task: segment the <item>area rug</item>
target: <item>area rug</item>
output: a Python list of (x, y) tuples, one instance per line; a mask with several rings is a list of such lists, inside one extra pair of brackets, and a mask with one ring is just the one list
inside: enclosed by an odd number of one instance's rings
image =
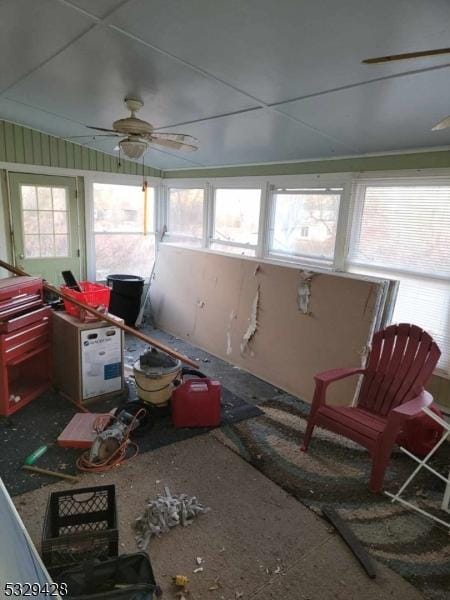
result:
[[(49, 445), (45, 454), (37, 461), (35, 466), (46, 469), (61, 471), (73, 475), (79, 474), (74, 463), (82, 451), (69, 448), (63, 448), (56, 445), (56, 439), (77, 411), (75, 406), (55, 392), (50, 391), (23, 408), (22, 410), (8, 418), (0, 418), (0, 441), (2, 445), (0, 456), (0, 474), (11, 497), (55, 482), (60, 480), (51, 477), (33, 474), (20, 469), (26, 457), (42, 445)], [(148, 451), (209, 432), (212, 428), (185, 428), (175, 429), (172, 424), (170, 415), (167, 410), (164, 414), (159, 416), (150, 430), (136, 439), (141, 454)], [(248, 403), (225, 388), (222, 388), (222, 423), (227, 424), (235, 423), (262, 414), (259, 408)], [(88, 408), (92, 412), (107, 412), (116, 407), (123, 398), (111, 398), (98, 404), (89, 404)], [(134, 398), (135, 391), (130, 385), (129, 398)]]
[[(367, 487), (371, 464), (368, 454), (364, 449), (341, 437), (316, 427), (308, 454), (300, 452), (299, 445), (303, 437), (310, 405), (292, 397), (280, 396), (260, 405), (263, 415), (244, 422), (227, 426), (213, 432), (216, 437), (301, 502), (319, 514), (323, 506), (333, 507), (349, 525), (373, 557), (384, 563), (409, 581), (428, 598), (435, 600), (449, 599), (450, 585), (450, 533), (444, 528), (433, 524), (431, 520), (410, 511), (398, 503), (393, 504), (387, 496), (370, 494)], [(413, 484), (404, 498), (433, 512), (442, 500), (443, 483), (424, 471)], [(399, 451), (392, 458), (385, 482), (385, 489), (394, 493), (417, 465)], [(442, 473), (448, 473), (450, 461), (450, 444), (445, 444), (433, 466)]]

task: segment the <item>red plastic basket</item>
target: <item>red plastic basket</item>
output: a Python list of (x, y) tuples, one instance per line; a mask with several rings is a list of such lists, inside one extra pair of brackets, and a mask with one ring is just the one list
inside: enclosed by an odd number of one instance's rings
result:
[[(83, 291), (79, 292), (65, 286), (61, 286), (62, 291), (67, 295), (72, 297), (77, 300), (95, 308), (100, 306), (105, 307), (108, 311), (110, 298), (110, 288), (104, 285), (83, 281), (79, 283)], [(79, 318), (81, 309), (70, 301), (64, 300), (65, 311), (72, 316)]]

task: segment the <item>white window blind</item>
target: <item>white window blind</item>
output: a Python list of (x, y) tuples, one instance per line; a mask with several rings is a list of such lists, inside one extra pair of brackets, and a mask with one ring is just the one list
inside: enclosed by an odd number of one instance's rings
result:
[(375, 274), (400, 281), (399, 292), (393, 314), (393, 322), (408, 322), (416, 324), (428, 331), (440, 347), (442, 354), (438, 369), (448, 376), (450, 372), (450, 185), (360, 185), (356, 191), (356, 201), (353, 230), (348, 256), (349, 270)]

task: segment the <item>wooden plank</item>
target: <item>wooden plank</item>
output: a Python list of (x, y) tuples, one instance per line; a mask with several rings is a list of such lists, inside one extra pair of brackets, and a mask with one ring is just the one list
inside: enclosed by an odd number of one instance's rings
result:
[(32, 164), (38, 165), (42, 165), (42, 156), (41, 139), (41, 135), (38, 131), (32, 130), (32, 152), (33, 156), (32, 160)]
[(65, 142), (66, 156), (66, 160), (67, 168), (71, 169), (75, 168), (75, 162), (74, 153), (75, 145), (70, 142), (66, 141)]
[(89, 169), (95, 171), (96, 169), (96, 154), (95, 150), (91, 149), (89, 149)]
[(104, 156), (104, 171), (107, 172), (111, 172), (111, 159), (110, 155), (106, 154)]
[(325, 506), (322, 510), (323, 516), (333, 525), (362, 566), (369, 577), (373, 580), (376, 576), (375, 566), (370, 556), (347, 524), (337, 513), (334, 509)]
[(82, 169), (85, 170), (89, 170), (89, 150), (87, 147), (83, 146), (82, 149)]
[(7, 162), (15, 162), (15, 150), (14, 135), (13, 126), (10, 122), (5, 122), (5, 140), (6, 158)]
[(50, 162), (51, 166), (56, 167), (60, 166), (59, 165), (59, 160), (58, 143), (58, 139), (52, 136), (51, 135), (49, 140), (50, 150)]
[(34, 162), (33, 149), (32, 130), (27, 128), (23, 128), (24, 152), (24, 159), (26, 164), (33, 164)]
[(5, 123), (4, 121), (0, 121), (0, 161), (6, 161), (6, 156), (5, 137)]
[(73, 144), (74, 156), (74, 168), (77, 169), (82, 169), (82, 147), (78, 144)]
[(41, 138), (42, 164), (45, 165), (50, 166), (51, 162), (50, 157), (50, 136), (42, 133), (40, 134)]
[(99, 171), (104, 171), (104, 160), (103, 153), (99, 152), (96, 152), (96, 170)]
[(66, 142), (63, 139), (59, 138), (57, 139), (58, 157), (58, 166), (62, 168), (67, 168), (66, 146)]
[(15, 154), (15, 158), (16, 162), (24, 164), (25, 160), (24, 142), (23, 137), (23, 129), (21, 126), (14, 124), (13, 128), (14, 136)]

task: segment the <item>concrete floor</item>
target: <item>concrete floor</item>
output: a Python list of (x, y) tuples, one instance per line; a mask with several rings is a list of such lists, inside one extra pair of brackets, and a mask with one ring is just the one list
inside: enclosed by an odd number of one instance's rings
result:
[[(217, 440), (211, 433), (146, 453), (105, 475), (84, 474), (78, 487), (115, 482), (118, 501), (121, 552), (137, 551), (131, 525), (143, 510), (147, 499), (155, 497), (167, 484), (173, 493), (186, 493), (194, 495), (211, 508), (211, 512), (201, 516), (188, 528), (179, 527), (150, 542), (149, 550), (156, 577), (167, 598), (176, 598), (171, 579), (176, 573), (189, 576), (190, 599), (235, 600), (239, 598), (259, 600), (275, 598), (286, 600), (369, 600), (392, 598), (398, 600), (415, 600), (423, 597), (412, 586), (387, 568), (378, 565), (378, 578), (369, 580), (343, 542), (323, 521)], [(13, 498), (31, 536), (39, 549), (46, 502), (50, 492), (69, 487), (66, 483), (58, 483)], [(204, 570), (194, 575), (197, 557), (202, 557)], [(220, 588), (209, 590), (219, 582)]]

